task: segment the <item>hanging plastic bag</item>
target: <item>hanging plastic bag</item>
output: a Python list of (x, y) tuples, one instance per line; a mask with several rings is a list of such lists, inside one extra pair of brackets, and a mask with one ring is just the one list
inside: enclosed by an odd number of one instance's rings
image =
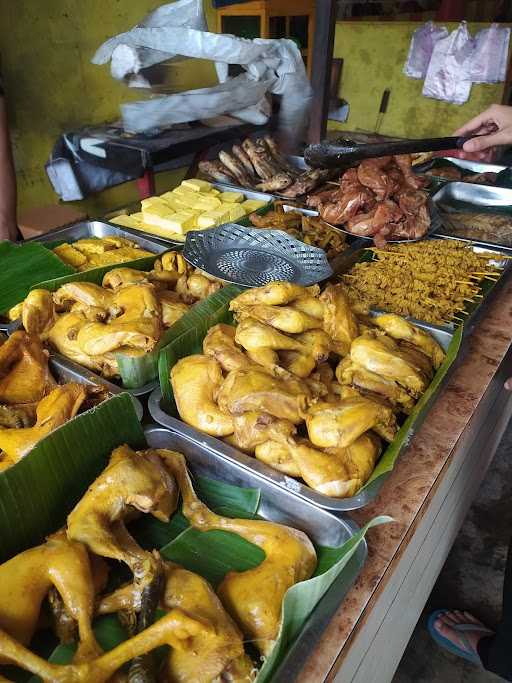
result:
[(424, 79), (426, 75), (433, 51), (435, 46), (438, 41), (448, 36), (448, 30), (444, 27), (437, 27), (431, 20), (413, 32), (408, 55), (403, 71), (405, 75), (417, 79)]
[(502, 27), (495, 23), (490, 28), (479, 31), (475, 38), (475, 48), (473, 54), (471, 68), (471, 78), (474, 83), (496, 83), (505, 81), (508, 57), (510, 37), (510, 28)]
[[(268, 120), (270, 111), (265, 93), (281, 94), (279, 121), (280, 134), (290, 140), (299, 140), (303, 135), (311, 102), (312, 92), (299, 49), (293, 41), (286, 39), (275, 40), (261, 39), (250, 40), (228, 35), (221, 35), (176, 24), (156, 27), (137, 27), (105, 42), (94, 55), (93, 64), (103, 64), (114, 58), (114, 52), (128, 47), (140, 62), (144, 55), (150, 55), (150, 60), (157, 59), (158, 53), (166, 60), (172, 55), (210, 60), (217, 63), (220, 83), (216, 86), (159, 97), (144, 101), (126, 103), (121, 106), (123, 125), (127, 131), (139, 133), (155, 132), (174, 124), (203, 119), (228, 113), (246, 121), (262, 124)], [(246, 72), (234, 78), (228, 78), (228, 64), (240, 64)], [(136, 72), (135, 64), (132, 72), (124, 71), (125, 75)], [(174, 6), (193, 0), (182, 0)], [(123, 72), (116, 67), (116, 73)]]
[(461, 22), (458, 28), (447, 37), (438, 41), (434, 48), (422, 91), (424, 96), (446, 101), (456, 104), (464, 104), (468, 99), (471, 91), (472, 81), (471, 75), (472, 57), (474, 49), (474, 41), (469, 33), (466, 22)]

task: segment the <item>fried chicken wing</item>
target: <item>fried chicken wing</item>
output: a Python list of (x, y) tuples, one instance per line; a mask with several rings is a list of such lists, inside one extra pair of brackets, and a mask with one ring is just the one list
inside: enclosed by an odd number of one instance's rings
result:
[(234, 370), (230, 372), (220, 387), (217, 394), (217, 400), (219, 408), (226, 413), (236, 416), (249, 411), (261, 411), (296, 424), (301, 423), (311, 394), (306, 384), (297, 379), (279, 379), (262, 370), (252, 368), (248, 370)]
[(192, 355), (179, 360), (171, 370), (171, 382), (178, 411), (180, 416), (185, 422), (202, 431), (213, 436), (226, 436), (233, 433), (234, 427), (232, 418), (227, 411), (218, 408), (214, 398), (223, 383), (223, 379), (220, 365), (215, 358), (202, 355)]
[(120, 268), (116, 268), (106, 273), (103, 278), (102, 283), (102, 287), (105, 288), (115, 290), (123, 286), (141, 283), (145, 283), (148, 281), (146, 272), (133, 269), (133, 268), (122, 267)]
[(267, 441), (256, 446), (255, 451), (255, 457), (262, 462), (283, 473), (289, 476), (296, 477), (301, 477), (301, 469), (291, 455), (289, 445), (285, 442), (271, 441)]
[(232, 325), (219, 324), (209, 329), (209, 330), (203, 341), (203, 351), (205, 355), (210, 356), (218, 361), (225, 372), (237, 369), (247, 369), (253, 365), (250, 359), (245, 355), (240, 347), (235, 343), (235, 329)]
[(245, 307), (262, 304), (272, 306), (288, 304), (296, 299), (309, 293), (309, 289), (289, 282), (281, 281), (274, 281), (262, 287), (247, 290), (231, 300), (229, 307), (231, 311), (238, 311)]
[(237, 326), (235, 334), (235, 341), (241, 346), (249, 352), (256, 351), (263, 349), (268, 349), (276, 351), (281, 350), (290, 350), (306, 352), (307, 348), (300, 342), (280, 332), (269, 325), (259, 322), (249, 317), (242, 319)]
[(257, 304), (243, 309), (236, 315), (240, 321), (245, 317), (251, 318), (268, 325), (280, 331), (292, 334), (297, 334), (321, 326), (320, 320), (290, 306), (272, 306), (264, 304)]
[(323, 328), (333, 341), (332, 349), (341, 356), (345, 356), (349, 351), (351, 342), (359, 335), (359, 328), (357, 319), (351, 308), (342, 284), (336, 285), (328, 285), (319, 297), (324, 305), (324, 313)]
[(355, 396), (335, 403), (319, 402), (309, 408), (306, 418), (306, 423), (310, 441), (316, 446), (322, 448), (345, 448), (349, 446), (366, 432), (372, 429), (388, 441), (392, 440), (397, 431), (396, 419), (391, 408), (375, 401), (361, 396)]
[(167, 328), (171, 326), (185, 314), (189, 310), (189, 306), (181, 301), (179, 295), (175, 292), (165, 290), (163, 291), (157, 292), (156, 296), (161, 308), (162, 322), (163, 326)]
[(296, 429), (294, 425), (291, 421), (283, 419), (279, 419), (270, 414), (258, 411), (249, 411), (233, 417), (234, 428), (234, 433), (231, 443), (245, 452), (253, 453), (256, 446), (270, 440), (275, 441), (284, 441), (295, 433)]
[(396, 340), (402, 340), (410, 343), (421, 351), (431, 359), (434, 369), (438, 369), (443, 362), (445, 357), (445, 352), (435, 339), (427, 332), (396, 314), (384, 314), (373, 318), (373, 323), (386, 332), (386, 334)]
[(87, 282), (69, 282), (62, 286), (54, 293), (53, 298), (55, 305), (59, 307), (63, 310), (70, 310), (72, 305), (75, 304), (73, 310), (82, 312), (86, 318), (90, 320), (104, 320), (111, 314), (114, 303), (114, 296), (113, 292), (93, 283)]
[(428, 385), (428, 378), (416, 361), (399, 348), (397, 344), (388, 337), (382, 336), (376, 337), (364, 335), (353, 341), (350, 351), (350, 358), (360, 366), (385, 378), (393, 380), (409, 392), (413, 397), (417, 398), (424, 392)]

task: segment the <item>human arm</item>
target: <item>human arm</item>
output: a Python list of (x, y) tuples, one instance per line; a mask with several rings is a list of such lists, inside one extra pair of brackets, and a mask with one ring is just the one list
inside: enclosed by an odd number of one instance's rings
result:
[(5, 101), (0, 83), (0, 239), (9, 239), (15, 242), (17, 234), (16, 209), (16, 182), (7, 118), (7, 113)]

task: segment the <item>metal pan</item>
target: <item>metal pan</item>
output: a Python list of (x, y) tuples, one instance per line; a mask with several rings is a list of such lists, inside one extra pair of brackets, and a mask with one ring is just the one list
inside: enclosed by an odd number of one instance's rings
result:
[[(274, 199), (273, 195), (251, 190), (233, 185), (218, 183), (212, 183), (213, 187), (221, 192), (232, 191), (243, 193), (246, 199), (253, 199), (269, 203)], [(163, 244), (165, 244), (167, 249), (172, 248), (174, 249), (183, 248), (184, 244), (184, 240), (180, 241), (166, 238), (161, 236), (154, 236), (144, 231), (140, 231), (134, 228), (122, 228), (131, 234), (139, 236), (150, 235), (151, 240), (157, 240)], [(109, 224), (114, 226), (116, 224)]]
[[(106, 388), (112, 396), (124, 393), (125, 390), (114, 384), (98, 376), (93, 373), (89, 373), (80, 366), (66, 358), (61, 356), (50, 356), (49, 362), (49, 366), (52, 376), (56, 379), (58, 383), (77, 382), (92, 386), (93, 385), (100, 385)], [(143, 414), (143, 407), (139, 400), (132, 394), (132, 397), (133, 404), (139, 420), (142, 420)]]
[[(352, 497), (340, 499), (321, 494), (295, 478), (286, 475), (214, 437), (205, 434), (199, 431), (175, 417), (168, 415), (161, 406), (162, 395), (160, 388), (156, 388), (151, 394), (148, 400), (148, 407), (151, 417), (158, 423), (176, 434), (180, 434), (197, 445), (207, 448), (211, 455), (221, 462), (235, 463), (238, 467), (251, 472), (289, 494), (293, 494), (302, 500), (326, 510), (330, 510), (337, 513), (345, 512), (364, 507), (377, 496), (384, 482), (389, 474), (384, 475), (375, 480), (368, 488)], [(446, 350), (452, 338), (452, 332), (419, 322), (420, 327), (429, 331)], [(438, 390), (444, 386), (451, 372), (451, 368)], [(427, 406), (430, 408), (437, 394), (434, 394)], [(408, 447), (405, 443), (400, 451), (400, 455)], [(419, 429), (421, 422), (417, 421), (414, 430)]]
[[(174, 433), (155, 425), (151, 425), (144, 431), (150, 447), (167, 448), (181, 452), (186, 456), (187, 463), (193, 475), (201, 475), (240, 486), (256, 488), (261, 492), (259, 515), (264, 519), (286, 524), (302, 530), (317, 544), (327, 546), (338, 546), (348, 540), (358, 531), (358, 527), (348, 518), (335, 516), (279, 488), (265, 478), (260, 477), (257, 472), (247, 470), (234, 462), (220, 461), (208, 447), (190, 440), (185, 435)], [(367, 556), (367, 547), (364, 540), (346, 567), (319, 602), (295, 640), (289, 648), (278, 670), (272, 678), (273, 683), (288, 683), (298, 675), (306, 659), (361, 571)]]
[[(145, 236), (145, 233), (134, 232), (104, 221), (94, 220), (80, 221), (74, 225), (52, 231), (43, 235), (32, 238), (26, 241), (34, 241), (44, 243), (59, 241), (73, 242), (79, 239), (94, 237), (99, 238), (110, 236), (116, 236), (131, 240), (136, 243), (142, 248), (152, 253), (159, 254), (165, 252), (168, 248), (165, 244), (152, 237)], [(119, 266), (123, 266), (122, 262)]]
[[(448, 156), (444, 157), (438, 157), (413, 166), (413, 170), (417, 173), (423, 173), (423, 172), (431, 169), (433, 163), (446, 162), (472, 174), (481, 173), (498, 173), (507, 169), (508, 166), (468, 160)], [(441, 178), (443, 176), (437, 176)]]
[[(475, 241), (480, 245), (485, 246), (512, 249), (512, 189), (498, 187), (457, 182), (453, 182), (443, 186), (432, 198), (441, 216), (441, 224), (438, 231), (439, 236), (446, 236), (458, 239)], [(478, 228), (467, 227), (462, 235), (459, 234), (459, 228), (452, 219), (452, 214), (463, 213), (479, 213), (479, 208), (483, 214), (506, 216), (509, 220), (510, 225), (509, 234), (497, 235), (495, 239), (484, 239)]]

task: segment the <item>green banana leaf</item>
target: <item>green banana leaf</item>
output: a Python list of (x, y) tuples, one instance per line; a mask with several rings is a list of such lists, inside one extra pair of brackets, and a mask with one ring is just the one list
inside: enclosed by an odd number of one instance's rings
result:
[(26, 296), (34, 284), (46, 279), (67, 276), (75, 272), (73, 268), (65, 264), (52, 252), (37, 242), (29, 242), (18, 245), (3, 240), (0, 244), (0, 261), (2, 265), (2, 272), (0, 276), (0, 314), (6, 314), (10, 308), (21, 302)]
[[(67, 423), (44, 439), (23, 461), (0, 476), (0, 562), (21, 551), (43, 541), (44, 537), (64, 525), (67, 515), (107, 463), (112, 449), (124, 443), (139, 449), (147, 446), (129, 394), (120, 394)], [(215, 531), (201, 532), (191, 528), (184, 518), (167, 527), (147, 516), (146, 525), (132, 526), (131, 531), (139, 540), (152, 532), (147, 525), (155, 524), (158, 528), (158, 545), (163, 556), (201, 574), (217, 585), (229, 570), (242, 571), (258, 565), (264, 557), (262, 550), (232, 533)], [(341, 575), (349, 560), (363, 541), (368, 526), (339, 548), (317, 547), (318, 559), (317, 571), (310, 580), (294, 587), (285, 595), (283, 621), (275, 651), (266, 661), (258, 680), (262, 683), (267, 681), (318, 602), (336, 578)], [(259, 506), (259, 491), (199, 477), (195, 485), (203, 500), (213, 508), (229, 516), (257, 517)], [(99, 641), (106, 650), (112, 648), (126, 636), (116, 616), (97, 619), (95, 628)], [(73, 654), (73, 647), (58, 647), (51, 657), (52, 661), (67, 662)], [(387, 522), (390, 518), (380, 517), (368, 525)]]

